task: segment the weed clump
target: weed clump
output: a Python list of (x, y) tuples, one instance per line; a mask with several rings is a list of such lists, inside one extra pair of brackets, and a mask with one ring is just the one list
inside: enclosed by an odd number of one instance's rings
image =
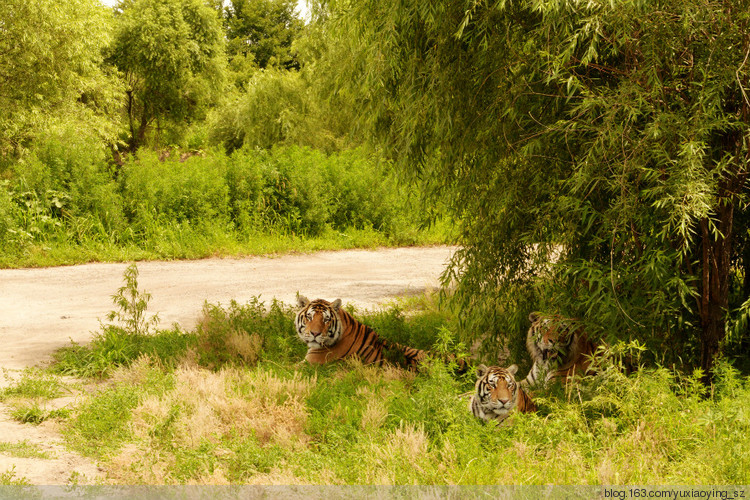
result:
[(174, 366), (178, 359), (182, 358), (194, 341), (194, 336), (186, 334), (176, 327), (170, 330), (155, 331), (158, 321), (158, 313), (148, 318), (147, 307), (152, 295), (140, 290), (138, 286), (138, 269), (135, 263), (128, 266), (124, 273), (124, 285), (112, 296), (113, 302), (117, 309), (110, 312), (106, 317), (111, 321), (116, 320), (119, 324), (102, 325), (101, 331), (96, 334), (88, 346), (83, 346), (75, 344), (57, 351), (54, 356), (53, 371), (67, 375), (86, 377), (105, 377), (118, 367), (126, 366), (144, 354), (152, 356), (168, 366)]
[(293, 336), (293, 310), (274, 299), (267, 311), (260, 299), (255, 297), (243, 305), (233, 300), (226, 309), (218, 305), (206, 304), (196, 329), (196, 351), (200, 365), (215, 369), (228, 365), (242, 364), (252, 366), (262, 359), (272, 360), (276, 362), (297, 361), (303, 358), (307, 348)]

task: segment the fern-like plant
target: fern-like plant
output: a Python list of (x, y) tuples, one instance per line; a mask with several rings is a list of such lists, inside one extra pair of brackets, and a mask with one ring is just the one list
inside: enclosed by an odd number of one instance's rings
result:
[(123, 276), (124, 284), (112, 297), (113, 303), (118, 309), (107, 313), (107, 319), (111, 321), (117, 321), (126, 332), (135, 335), (145, 335), (149, 333), (151, 328), (156, 326), (159, 322), (158, 313), (148, 318), (146, 312), (148, 303), (152, 294), (138, 290), (138, 273), (137, 265), (133, 262), (125, 271)]

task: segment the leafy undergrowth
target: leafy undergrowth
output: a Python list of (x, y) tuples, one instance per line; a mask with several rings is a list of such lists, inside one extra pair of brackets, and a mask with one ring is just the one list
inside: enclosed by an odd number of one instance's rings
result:
[[(467, 393), (473, 389), (472, 373), (456, 377), (440, 362), (427, 363), (418, 374), (391, 367), (378, 368), (351, 361), (316, 368), (302, 361), (306, 347), (293, 336), (293, 309), (276, 302), (267, 307), (256, 300), (243, 305), (235, 303), (226, 308), (207, 304), (203, 319), (194, 331), (167, 330), (136, 336), (115, 327), (107, 327), (90, 345), (63, 350), (53, 370), (100, 379), (100, 390), (83, 399), (63, 425), (69, 445), (103, 463), (111, 480), (121, 484), (511, 484), (748, 484), (750, 476), (750, 382), (725, 362), (719, 365), (715, 385), (706, 391), (697, 376), (688, 376), (665, 369), (641, 369), (627, 376), (606, 358), (598, 375), (535, 393), (539, 413), (513, 416), (510, 425), (481, 424), (467, 409)], [(444, 314), (432, 310), (406, 315), (393, 307), (385, 311), (356, 315), (363, 321), (377, 326), (382, 335), (422, 346), (451, 326)]]
[[(439, 218), (428, 228), (423, 227), (426, 218), (418, 203), (419, 189), (400, 182), (391, 165), (366, 148), (328, 154), (306, 148), (280, 147), (266, 151), (249, 149), (235, 151), (229, 156), (219, 150), (181, 159), (173, 152), (171, 159), (145, 149), (131, 156), (116, 170), (107, 163), (100, 150), (84, 143), (80, 137), (50, 138), (38, 145), (40, 150), (17, 163), (0, 181), (0, 268), (47, 266), (88, 262), (202, 258), (213, 256), (234, 256), (358, 248), (438, 244), (452, 241), (453, 223), (447, 218)], [(443, 213), (439, 207), (433, 207), (434, 215)]]

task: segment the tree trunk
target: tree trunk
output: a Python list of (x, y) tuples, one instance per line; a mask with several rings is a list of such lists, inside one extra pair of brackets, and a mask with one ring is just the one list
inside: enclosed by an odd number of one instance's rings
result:
[(711, 371), (722, 340), (724, 339), (726, 315), (729, 301), (729, 293), (732, 228), (734, 207), (730, 200), (722, 197), (723, 202), (719, 209), (715, 222), (721, 234), (712, 237), (709, 227), (708, 218), (701, 221), (702, 242), (701, 259), (700, 315), (701, 323), (701, 354), (700, 365), (704, 372), (704, 381), (709, 382), (711, 378)]
[[(700, 296), (699, 309), (701, 325), (701, 353), (700, 366), (704, 371), (704, 382), (710, 382), (712, 375), (712, 369), (721, 344), (725, 337), (726, 320), (728, 311), (732, 266), (735, 210), (746, 179), (747, 163), (740, 158), (733, 172), (719, 182), (717, 194), (718, 205), (712, 220), (716, 228), (711, 228), (708, 217), (701, 220), (701, 252), (700, 256), (701, 268)], [(742, 138), (735, 137), (735, 150), (739, 150)]]
[(134, 113), (134, 98), (132, 90), (127, 90), (126, 94), (127, 96), (127, 109), (129, 124), (131, 141), (130, 139), (130, 148), (131, 152), (135, 152), (134, 140), (135, 136)]
[(138, 129), (135, 135), (131, 136), (131, 149), (133, 153), (146, 142), (146, 134), (149, 126), (152, 120), (150, 114), (150, 107), (146, 104), (144, 104)]

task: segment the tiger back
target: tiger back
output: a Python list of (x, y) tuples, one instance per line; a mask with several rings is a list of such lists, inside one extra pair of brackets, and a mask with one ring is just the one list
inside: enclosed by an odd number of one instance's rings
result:
[(341, 299), (330, 302), (319, 298), (311, 301), (301, 295), (298, 299), (299, 310), (295, 320), (295, 327), (298, 337), (307, 344), (308, 350), (305, 359), (312, 364), (321, 364), (352, 357), (357, 357), (365, 364), (381, 364), (385, 361), (410, 369), (416, 369), (418, 365), (426, 356), (425, 351), (408, 347), (382, 338), (372, 328), (359, 322), (341, 307)]
[(475, 386), (475, 392), (468, 405), (474, 416), (485, 421), (495, 420), (501, 422), (507, 418), (511, 412), (516, 411), (523, 413), (535, 412), (537, 408), (531, 398), (521, 385), (517, 383), (514, 376), (519, 368), (514, 364), (506, 369), (498, 366), (491, 366), (479, 365), (476, 370), (477, 378)]
[(526, 346), (533, 363), (525, 381), (530, 386), (548, 382), (554, 378), (567, 378), (572, 376), (576, 373), (585, 374), (590, 364), (590, 357), (595, 352), (596, 346), (588, 337), (582, 327), (573, 321), (553, 316), (547, 316), (537, 312), (532, 312), (529, 317), (531, 324), (527, 334)]

